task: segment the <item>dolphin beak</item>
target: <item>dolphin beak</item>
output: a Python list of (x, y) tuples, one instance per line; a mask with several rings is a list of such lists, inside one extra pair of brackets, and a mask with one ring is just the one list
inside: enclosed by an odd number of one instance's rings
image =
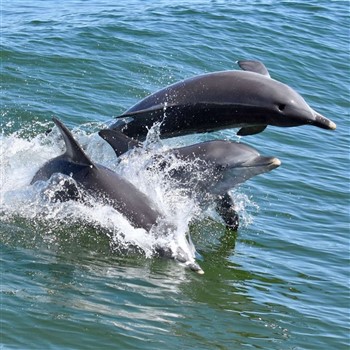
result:
[(322, 115), (313, 110), (312, 111), (314, 116), (314, 120), (311, 124), (321, 128), (331, 130), (335, 130), (336, 128), (336, 124)]
[(281, 165), (281, 161), (277, 158), (273, 157), (275, 158), (271, 158), (270, 164), (271, 168), (274, 168), (272, 169), (279, 167)]
[(204, 273), (204, 272), (200, 266), (196, 263), (195, 262), (191, 262), (191, 263), (186, 264), (187, 267), (193, 271), (201, 275), (205, 274)]
[(177, 250), (175, 257), (173, 254), (173, 258), (179, 262), (184, 264), (186, 267), (195, 272), (202, 275), (204, 272), (202, 269), (195, 261), (187, 259), (187, 256), (183, 249), (180, 247), (178, 247)]
[(248, 168), (250, 167), (255, 168), (262, 167), (266, 168), (266, 170), (261, 172), (264, 172), (269, 171), (278, 167), (281, 165), (281, 161), (277, 158), (275, 157), (271, 157), (259, 156), (242, 164), (241, 167), (245, 167)]

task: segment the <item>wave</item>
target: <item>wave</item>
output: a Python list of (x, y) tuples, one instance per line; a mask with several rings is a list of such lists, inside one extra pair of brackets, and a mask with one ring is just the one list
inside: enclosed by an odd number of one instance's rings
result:
[[(0, 137), (1, 153), (0, 222), (10, 222), (20, 218), (35, 226), (34, 230), (53, 235), (64, 227), (69, 231), (76, 226), (91, 227), (108, 236), (110, 248), (115, 251), (127, 251), (135, 248), (147, 257), (154, 256), (156, 245), (169, 246), (176, 250), (179, 247), (185, 251), (190, 249), (194, 258), (196, 252), (189, 236), (189, 223), (200, 222), (207, 217), (220, 222), (221, 219), (215, 210), (210, 197), (204, 199), (207, 205), (203, 206), (203, 196), (193, 196), (193, 189), (198, 178), (210, 175), (193, 172), (192, 191), (183, 186), (179, 186), (179, 182), (171, 177), (171, 172), (180, 167), (196, 167), (172, 156), (167, 158), (167, 167), (155, 166), (155, 159), (171, 147), (158, 138), (157, 128), (151, 129), (143, 148), (131, 150), (128, 154), (117, 159), (111, 147), (99, 137), (91, 125), (82, 125), (77, 128), (73, 128), (72, 133), (92, 160), (117, 172), (126, 178), (149, 197), (163, 216), (166, 223), (170, 223), (176, 230), (171, 234), (164, 234), (164, 225), (158, 225), (157, 229), (150, 232), (132, 226), (126, 217), (110, 206), (90, 197), (83, 202), (70, 200), (65, 202), (53, 201), (53, 193), (59, 190), (60, 182), (54, 175), (47, 181), (41, 181), (31, 185), (30, 183), (37, 170), (48, 160), (64, 152), (64, 144), (56, 127), (50, 133), (42, 132), (28, 136), (28, 129), (23, 129), (7, 134), (3, 131)], [(243, 218), (243, 225), (248, 225), (251, 219), (244, 208), (253, 203), (239, 189), (231, 193), (234, 198), (237, 210)], [(32, 129), (49, 128), (49, 123), (33, 122)]]

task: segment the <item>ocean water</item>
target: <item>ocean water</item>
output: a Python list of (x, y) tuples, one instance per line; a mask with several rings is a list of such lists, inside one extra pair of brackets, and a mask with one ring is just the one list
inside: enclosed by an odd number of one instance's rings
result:
[[(350, 31), (348, 1), (176, 1), (149, 1), (133, 0), (119, 4), (111, 0), (91, 1), (2, 0), (0, 4), (1, 82), (0, 157), (1, 349), (337, 349), (349, 349), (350, 296), (349, 291), (349, 179)], [(241, 219), (239, 231), (227, 230), (213, 210), (200, 208), (197, 203), (180, 191), (160, 172), (147, 172), (148, 154), (133, 153), (118, 166), (112, 149), (95, 133), (140, 99), (169, 84), (197, 74), (238, 68), (235, 62), (240, 59), (259, 59), (266, 65), (272, 77), (295, 88), (313, 108), (338, 124), (334, 132), (308, 126), (289, 128), (268, 127), (263, 133), (239, 139), (234, 129), (167, 140), (156, 147), (166, 148), (212, 139), (240, 140), (258, 149), (262, 154), (278, 157), (283, 165), (269, 173), (255, 177), (233, 191)], [(179, 245), (188, 231), (201, 258), (199, 262), (206, 274), (199, 276), (173, 261), (154, 257), (152, 253), (153, 237), (133, 226), (113, 208), (96, 203), (50, 203), (43, 194), (43, 187), (30, 185), (31, 178), (45, 161), (62, 153), (63, 145), (56, 129), (47, 136), (46, 130), (53, 127), (52, 116), (60, 118), (72, 131), (92, 159), (120, 172), (149, 196), (177, 226), (178, 230), (171, 243)]]

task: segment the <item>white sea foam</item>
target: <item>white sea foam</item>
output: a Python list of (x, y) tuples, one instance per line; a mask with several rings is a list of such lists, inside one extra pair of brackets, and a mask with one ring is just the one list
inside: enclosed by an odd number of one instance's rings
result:
[[(160, 224), (157, 229), (150, 232), (132, 226), (127, 219), (115, 209), (92, 198), (82, 203), (74, 201), (62, 202), (53, 202), (50, 198), (50, 192), (51, 186), (59, 186), (59, 181), (51, 180), (30, 185), (31, 179), (39, 168), (48, 160), (61, 154), (64, 150), (64, 143), (55, 127), (52, 132), (47, 135), (43, 133), (31, 138), (24, 138), (17, 133), (0, 135), (0, 152), (1, 168), (0, 191), (0, 208), (1, 220), (10, 220), (14, 217), (50, 223), (50, 227), (54, 230), (59, 224), (73, 225), (80, 222), (107, 233), (112, 247), (123, 247), (134, 246), (143, 251), (146, 256), (152, 256), (156, 245), (166, 246), (175, 251), (179, 247), (194, 259), (195, 249), (188, 238), (189, 224), (193, 219), (198, 219), (210, 215), (216, 219), (221, 220), (209, 206), (209, 210), (204, 210), (199, 204), (195, 196), (190, 195), (170, 177), (171, 171), (182, 166), (191, 166), (183, 161), (169, 155), (167, 166), (161, 170), (154, 165), (154, 156), (169, 148), (158, 139), (157, 128), (151, 130), (143, 148), (129, 151), (127, 155), (117, 160), (112, 148), (95, 133), (88, 133), (79, 128), (74, 128), (72, 132), (87, 153), (93, 160), (114, 170), (126, 178), (135, 185), (151, 199), (164, 217), (164, 225)], [(246, 218), (245, 206), (248, 201), (244, 195), (233, 192), (238, 210)], [(175, 229), (167, 235), (159, 231), (169, 224)]]

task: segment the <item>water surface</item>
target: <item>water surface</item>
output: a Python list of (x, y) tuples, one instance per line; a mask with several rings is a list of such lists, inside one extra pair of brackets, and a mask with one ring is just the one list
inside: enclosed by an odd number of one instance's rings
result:
[[(349, 39), (349, 5), (347, 1), (276, 2), (272, 1), (233, 2), (211, 1), (146, 2), (137, 0), (118, 5), (111, 1), (87, 2), (80, 0), (66, 2), (13, 0), (1, 2), (1, 129), (0, 144), (1, 344), (4, 349), (347, 349), (349, 345)], [(200, 263), (206, 274), (199, 276), (172, 261), (151, 257), (147, 235), (136, 230), (109, 208), (95, 203), (91, 206), (69, 203), (53, 205), (42, 200), (38, 188), (28, 185), (35, 171), (48, 159), (61, 154), (63, 147), (57, 133), (45, 137), (45, 131), (53, 126), (51, 116), (57, 116), (69, 126), (94, 160), (116, 169), (114, 154), (95, 132), (146, 95), (178, 80), (207, 72), (239, 68), (234, 62), (240, 59), (258, 59), (264, 62), (273, 77), (295, 88), (313, 108), (338, 124), (334, 132), (307, 126), (287, 129), (268, 127), (263, 133), (245, 138), (245, 142), (267, 155), (277, 156), (283, 164), (270, 173), (253, 178), (234, 192), (243, 222), (238, 232), (227, 231), (218, 218), (208, 219), (191, 201), (169, 190), (169, 184), (144, 175), (144, 159), (133, 158), (122, 169), (124, 175), (153, 197), (184, 231), (189, 224), (193, 241), (202, 258)], [(226, 130), (208, 135), (193, 135), (169, 141), (174, 146), (215, 138), (237, 140), (236, 130)], [(111, 241), (121, 233), (140, 248), (129, 252), (111, 249)]]

